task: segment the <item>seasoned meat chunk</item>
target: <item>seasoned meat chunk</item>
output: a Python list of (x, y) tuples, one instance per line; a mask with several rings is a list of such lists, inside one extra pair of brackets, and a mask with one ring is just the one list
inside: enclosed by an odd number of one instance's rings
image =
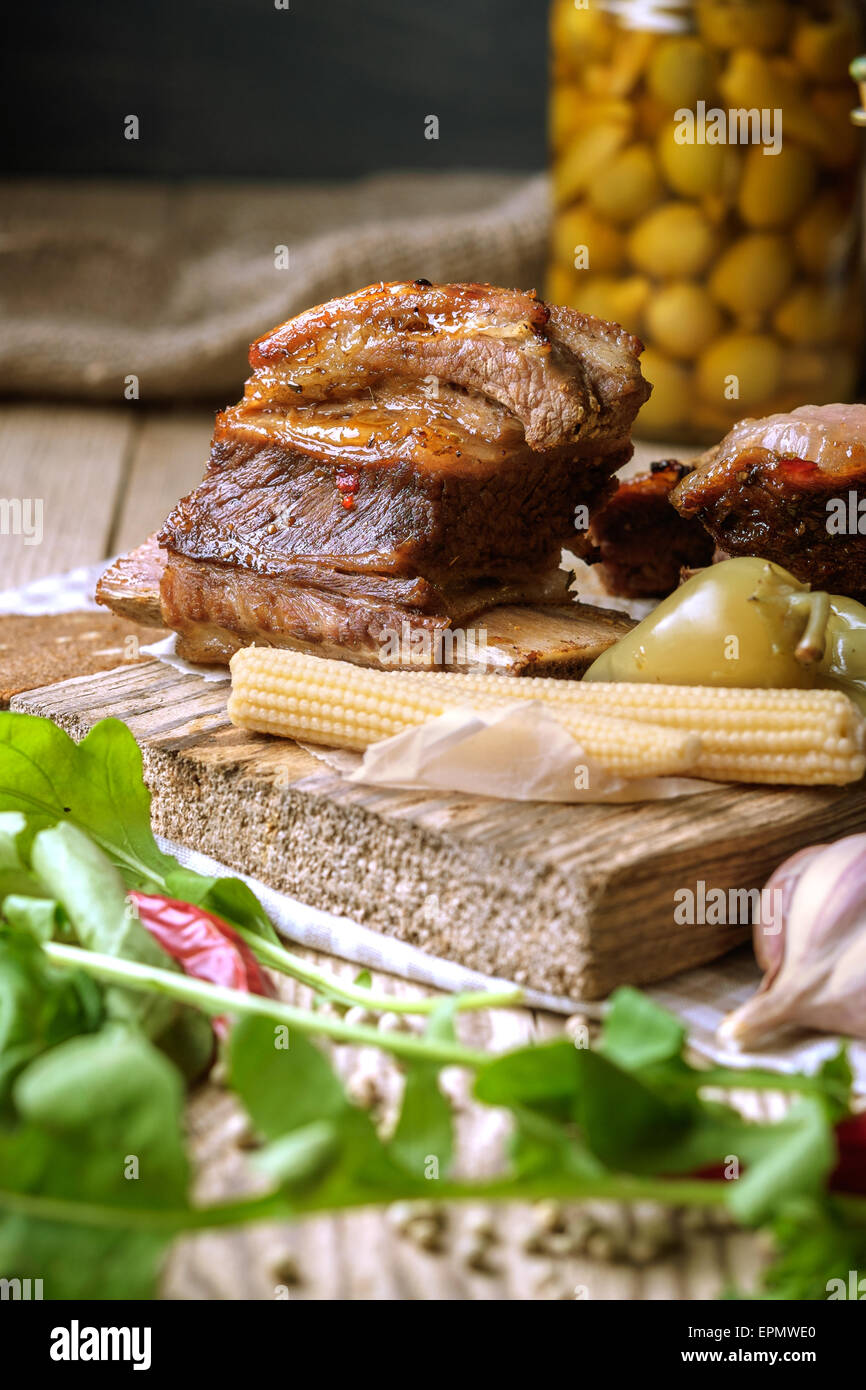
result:
[(696, 461), (696, 466), (675, 489), (670, 498), (682, 517), (699, 519), (723, 552), (731, 556), (756, 555), (776, 562), (815, 587), (866, 600), (866, 504), (866, 456), (866, 404), (838, 404), (823, 406), (803, 406), (787, 414), (739, 422), (719, 444)]
[(690, 470), (688, 465), (670, 459), (653, 463), (649, 472), (635, 475), (621, 482), (610, 500), (592, 516), (587, 536), (589, 547), (583, 550), (584, 558), (598, 566), (598, 572), (609, 594), (631, 598), (665, 597), (679, 584), (681, 569), (700, 568), (712, 562), (714, 542), (698, 521), (681, 517), (670, 504), (670, 493)]
[(159, 571), (162, 620), (181, 634), (184, 654), (219, 663), (246, 642), (292, 645), (369, 663), (388, 625), (447, 625), (500, 602), (564, 602), (564, 580), (558, 568), (563, 543), (573, 540), (576, 507), (600, 508), (614, 487), (613, 474), (631, 456), (630, 425), (650, 389), (639, 372), (640, 343), (617, 326), (544, 304), (531, 294), (479, 285), (430, 285), (424, 281), (375, 285), (302, 314), (252, 345), (252, 371), (242, 402), (218, 415), (205, 477), (172, 511), (146, 557), (118, 562), (99, 587), (100, 600), (131, 612), (130, 585)]

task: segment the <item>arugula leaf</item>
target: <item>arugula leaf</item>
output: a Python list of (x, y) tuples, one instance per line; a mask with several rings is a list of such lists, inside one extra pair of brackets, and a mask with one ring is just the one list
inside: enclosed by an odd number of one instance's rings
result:
[(733, 1214), (746, 1224), (757, 1224), (768, 1217), (790, 1197), (818, 1195), (835, 1163), (836, 1149), (831, 1126), (825, 1105), (815, 1097), (803, 1096), (792, 1106), (783, 1119), (770, 1126), (747, 1126), (741, 1149), (746, 1168), (745, 1174), (732, 1184), (728, 1204)]
[(186, 1209), (188, 1177), (182, 1130), (183, 1086), (176, 1070), (143, 1036), (113, 1025), (101, 1032), (63, 1042), (31, 1063), (19, 1076), (12, 1093), (19, 1123), (0, 1132), (0, 1193), (64, 1199), (119, 1211), (117, 1227), (47, 1219), (0, 1205), (0, 1270), (5, 1276), (43, 1278), (46, 1298), (151, 1298), (168, 1237), (163, 1229), (123, 1225), (123, 1212)]
[[(454, 1142), (453, 1109), (439, 1087), (439, 1065), (431, 1063), (414, 1062), (408, 1064), (400, 1114), (388, 1148), (389, 1154), (412, 1175), (439, 1178), (447, 1177), (453, 1161)], [(456, 1042), (455, 1015), (457, 1001), (454, 995), (441, 1000), (428, 1018), (424, 1036), (440, 1041)]]
[(853, 1222), (843, 1206), (826, 1198), (805, 1198), (784, 1202), (772, 1219), (769, 1227), (775, 1243), (774, 1260), (764, 1274), (765, 1293), (757, 1295), (766, 1299), (820, 1301), (852, 1298), (851, 1275), (854, 1271), (853, 1296), (862, 1299), (866, 1284), (860, 1285), (866, 1265), (866, 1224)]
[(599, 1050), (614, 1063), (629, 1070), (635, 1070), (680, 1058), (686, 1039), (686, 1029), (679, 1019), (638, 991), (630, 987), (622, 987), (613, 993), (605, 1019)]
[(215, 879), (198, 875), (158, 849), (150, 824), (150, 794), (144, 782), (141, 753), (130, 730), (117, 719), (100, 720), (78, 744), (48, 719), (16, 712), (0, 711), (0, 812), (17, 812), (26, 816), (29, 835), (62, 821), (70, 822), (96, 842), (122, 874), (128, 887), (156, 886), (168, 894), (208, 908), (229, 921), (277, 943), (278, 938), (261, 905), (246, 884), (234, 878)]
[(27, 833), (27, 822), (24, 816), (17, 812), (0, 812), (0, 905), (8, 894), (26, 895), (38, 890), (38, 886), (28, 870), (23, 856), (21, 843)]
[(0, 934), (0, 1102), (6, 1101), (12, 1081), (24, 1066), (45, 1050), (77, 1034), (93, 1032), (102, 1024), (103, 1008), (100, 989), (92, 979), (80, 973), (57, 970), (47, 963), (38, 944), (23, 933)]
[(399, 1119), (387, 1150), (406, 1171), (418, 1177), (427, 1177), (432, 1160), (436, 1163), (431, 1175), (437, 1178), (448, 1176), (453, 1158), (453, 1117), (450, 1104), (439, 1088), (439, 1068), (435, 1064), (413, 1063), (408, 1066)]
[(278, 935), (252, 890), (239, 879), (230, 876), (218, 878), (204, 876), (176, 864), (176, 860), (170, 859), (170, 863), (177, 866), (167, 873), (163, 881), (165, 894), (207, 909), (231, 924), (244, 928), (254, 934), (274, 943), (279, 943)]
[(848, 1112), (854, 1077), (847, 1048), (843, 1045), (835, 1054), (823, 1062), (815, 1078), (821, 1089), (833, 1119), (838, 1120)]
[(609, 1167), (632, 1171), (639, 1166), (641, 1155), (652, 1153), (686, 1131), (691, 1119), (690, 1109), (669, 1096), (662, 1087), (648, 1085), (641, 1077), (618, 1067), (601, 1053), (581, 1048), (575, 1054), (579, 1078), (579, 1092), (575, 1114), (590, 1150)]
[[(39, 832), (34, 839), (31, 852), (32, 867), (51, 897), (61, 902), (81, 944), (95, 951), (171, 970), (177, 969), (175, 963), (140, 923), (130, 909), (122, 879), (105, 854), (73, 824), (63, 823)], [(112, 986), (106, 990), (107, 1009), (112, 1016), (140, 1023), (151, 1036), (157, 1036), (168, 1027), (178, 1010), (174, 1001), (157, 995), (130, 991)]]
[[(284, 1191), (300, 1209), (320, 1209), (393, 1200), (394, 1196), (417, 1195), (429, 1187), (421, 1174), (412, 1178), (397, 1164), (379, 1138), (368, 1113), (351, 1105), (325, 1054), (301, 1034), (294, 1031), (284, 1048), (285, 1031), (260, 1018), (244, 1017), (234, 1024), (229, 1043), (230, 1083), (243, 1102), (256, 1128), (271, 1142), (264, 1163), (281, 1178)], [(284, 1162), (288, 1153), (290, 1170), (299, 1153), (310, 1161), (289, 1176)], [(292, 1134), (297, 1138), (300, 1148), (282, 1142)], [(313, 1126), (328, 1125), (328, 1135)]]
[(332, 1121), (316, 1121), (291, 1131), (256, 1153), (253, 1158), (254, 1165), (268, 1176), (284, 1186), (297, 1185), (319, 1177), (324, 1169), (336, 1155), (339, 1141), (339, 1129)]
[(22, 812), (37, 829), (68, 818), (113, 857), (122, 861), (133, 873), (146, 876), (154, 866), (160, 873), (171, 865), (156, 847), (150, 830), (149, 795), (143, 781), (140, 751), (127, 727), (113, 718), (99, 722), (78, 744), (50, 720), (8, 711), (0, 714), (0, 809)]
[(477, 1074), (474, 1086), (475, 1097), (489, 1105), (511, 1107), (517, 1104), (545, 1109), (564, 1118), (573, 1118), (578, 1087), (577, 1050), (567, 1038), (558, 1039), (521, 1048), (493, 1058)]
[(228, 1058), (230, 1084), (241, 1098), (255, 1127), (266, 1139), (273, 1140), (316, 1121), (343, 1118), (348, 1105), (342, 1086), (323, 1052), (299, 1032), (288, 1034), (286, 1029), (263, 1018), (246, 1017), (235, 1021), (230, 1035)]
[(513, 1174), (517, 1179), (536, 1179), (547, 1176), (552, 1182), (592, 1180), (597, 1179), (607, 1171), (604, 1166), (579, 1140), (577, 1134), (559, 1123), (538, 1112), (516, 1104), (512, 1109), (514, 1128), (509, 1145)]
[(48, 941), (57, 936), (67, 935), (68, 921), (60, 904), (52, 899), (11, 894), (2, 901), (2, 917), (14, 928), (31, 936), (38, 941)]

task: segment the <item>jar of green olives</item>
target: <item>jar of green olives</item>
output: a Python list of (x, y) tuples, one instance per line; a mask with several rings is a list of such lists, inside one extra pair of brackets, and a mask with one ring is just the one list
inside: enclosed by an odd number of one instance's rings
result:
[(849, 119), (857, 96), (847, 68), (863, 47), (862, 8), (851, 0), (553, 0), (551, 126), (555, 215), (547, 298), (624, 325), (646, 343), (642, 370), (655, 389), (636, 422), (638, 436), (699, 442), (720, 438), (738, 418), (851, 398), (856, 388), (862, 332), (858, 206), (861, 133)]

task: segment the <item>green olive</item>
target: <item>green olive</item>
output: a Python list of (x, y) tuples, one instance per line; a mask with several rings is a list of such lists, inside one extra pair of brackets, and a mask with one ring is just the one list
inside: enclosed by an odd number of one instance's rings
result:
[(816, 285), (800, 285), (779, 306), (774, 317), (774, 328), (785, 338), (798, 345), (820, 346), (830, 344), (840, 337), (850, 312), (850, 299), (838, 290)]
[(649, 60), (656, 42), (655, 35), (636, 29), (626, 29), (616, 26), (616, 40), (607, 63), (593, 63), (585, 69), (583, 79), (587, 90), (596, 95), (604, 95), (622, 98), (631, 95), (640, 80)]
[(830, 276), (842, 266), (850, 254), (854, 238), (853, 218), (846, 212), (845, 204), (835, 192), (827, 192), (816, 199), (800, 218), (794, 231), (793, 241), (799, 262), (809, 274), (824, 276)]
[(724, 48), (744, 47), (767, 50), (777, 48), (784, 44), (793, 20), (792, 9), (781, 0), (698, 0), (697, 10), (699, 30), (703, 38), (713, 47)]
[(600, 8), (592, 5), (582, 6), (566, 3), (560, 3), (553, 6), (552, 37), (555, 50), (568, 55), (576, 66), (606, 59), (612, 51), (616, 34), (616, 27)]
[[(571, 301), (576, 308), (595, 317), (622, 325), (632, 332), (640, 333), (643, 310), (650, 291), (650, 282), (643, 276), (631, 276), (622, 279), (597, 275), (579, 276), (574, 297)], [(645, 357), (641, 364), (645, 368)]]
[(792, 223), (810, 198), (816, 178), (815, 158), (806, 150), (793, 144), (785, 144), (777, 155), (766, 155), (761, 147), (752, 146), (747, 153), (739, 197), (739, 208), (744, 221), (751, 227), (762, 230), (784, 227)]
[(828, 595), (814, 594), (780, 566), (757, 558), (738, 558), (705, 568), (662, 601), (652, 613), (593, 663), (583, 679), (751, 688), (811, 688), (817, 683), (829, 611)]
[(728, 146), (678, 142), (676, 127), (669, 125), (661, 133), (657, 142), (658, 159), (665, 178), (673, 191), (684, 197), (701, 198), (715, 194), (726, 194), (736, 189), (739, 161), (735, 153)]
[(717, 73), (717, 59), (704, 42), (695, 37), (667, 38), (659, 44), (648, 66), (646, 77), (647, 87), (654, 98), (669, 111), (684, 108), (693, 109), (700, 98), (705, 99), (714, 86)]
[(716, 263), (710, 279), (710, 289), (717, 302), (727, 309), (742, 323), (757, 322), (778, 303), (793, 278), (794, 258), (787, 239), (777, 234), (755, 233), (740, 238), (728, 248)]
[(561, 213), (555, 223), (553, 251), (557, 264), (577, 270), (608, 274), (619, 270), (625, 254), (625, 243), (622, 234), (608, 221), (600, 217), (586, 205), (579, 205)]
[(635, 429), (635, 433), (648, 432), (658, 437), (667, 434), (674, 435), (677, 428), (689, 417), (691, 376), (683, 367), (652, 347), (648, 347), (641, 358), (642, 373), (652, 386), (652, 393), (641, 409)]
[[(788, 104), (801, 98), (803, 89), (802, 82), (795, 70), (787, 71), (776, 62), (746, 46), (733, 52), (719, 81), (719, 88), (727, 107), (759, 110)], [(783, 117), (787, 121), (787, 109)]]
[(824, 134), (819, 153), (822, 162), (832, 169), (847, 169), (859, 161), (862, 145), (862, 131), (850, 121), (851, 103), (851, 88), (839, 87), (826, 88), (822, 87), (814, 90), (811, 96), (811, 104), (819, 119), (823, 122)]
[(565, 146), (569, 137), (578, 125), (581, 94), (578, 85), (559, 83), (553, 87), (549, 102), (549, 127), (551, 142), (555, 151), (559, 151)]
[[(752, 50), (745, 49), (734, 52), (718, 85), (728, 109), (747, 112), (750, 133), (754, 127), (758, 134), (795, 139), (818, 151), (822, 150), (827, 138), (826, 124), (810, 104), (801, 75), (792, 63), (776, 58), (771, 59)], [(764, 113), (773, 114), (773, 120), (766, 132), (763, 125)], [(777, 109), (783, 112), (781, 125), (777, 126), (774, 113)]]
[(683, 202), (669, 202), (653, 210), (632, 229), (628, 243), (631, 260), (638, 269), (663, 279), (689, 278), (700, 274), (708, 264), (717, 246), (717, 233), (704, 211), (694, 204)]
[(740, 333), (732, 333), (719, 339), (704, 352), (699, 361), (697, 379), (700, 392), (706, 401), (718, 406), (726, 405), (741, 415), (773, 398), (782, 380), (785, 354), (777, 341), (768, 335)]
[(689, 360), (695, 357), (719, 331), (722, 317), (706, 289), (696, 283), (679, 281), (661, 287), (650, 297), (645, 313), (647, 337), (658, 347), (674, 356)]
[(594, 209), (599, 215), (617, 223), (630, 223), (643, 215), (657, 202), (662, 190), (661, 184), (652, 153), (646, 145), (633, 145), (621, 151), (598, 173), (589, 190), (589, 199)]
[(821, 82), (846, 82), (848, 64), (858, 49), (858, 34), (856, 24), (851, 15), (840, 15), (824, 20), (803, 17), (799, 22), (794, 39), (792, 53), (797, 66), (811, 78)]
[(545, 284), (545, 298), (549, 303), (561, 305), (574, 305), (579, 276), (579, 272), (573, 271), (554, 262), (548, 268)]
[(565, 206), (572, 202), (587, 190), (601, 171), (613, 158), (625, 141), (628, 129), (626, 125), (614, 122), (587, 128), (577, 134), (554, 166), (554, 186), (557, 206)]
[(550, 123), (551, 137), (556, 151), (562, 150), (574, 134), (601, 125), (623, 126), (627, 131), (633, 124), (633, 112), (627, 102), (607, 96), (596, 97), (588, 96), (578, 84), (561, 82), (552, 88), (550, 111)]

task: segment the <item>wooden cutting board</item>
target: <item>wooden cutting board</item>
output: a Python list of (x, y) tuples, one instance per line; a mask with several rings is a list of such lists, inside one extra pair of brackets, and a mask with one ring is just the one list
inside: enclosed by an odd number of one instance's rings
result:
[(604, 996), (619, 983), (647, 983), (712, 959), (739, 943), (748, 934), (742, 926), (678, 925), (674, 919), (676, 890), (759, 888), (781, 860), (802, 846), (862, 830), (866, 817), (864, 783), (850, 789), (767, 789), (732, 786), (670, 801), (629, 806), (562, 806), (506, 802), (460, 795), (422, 794), (351, 786), (295, 743), (237, 731), (226, 720), (227, 681), (209, 682), (156, 661), (57, 684), (14, 697), (12, 708), (48, 716), (76, 736), (107, 715), (124, 720), (142, 746), (156, 832), (205, 852), (308, 903), (341, 913), (431, 952), (544, 991), (586, 999)]

